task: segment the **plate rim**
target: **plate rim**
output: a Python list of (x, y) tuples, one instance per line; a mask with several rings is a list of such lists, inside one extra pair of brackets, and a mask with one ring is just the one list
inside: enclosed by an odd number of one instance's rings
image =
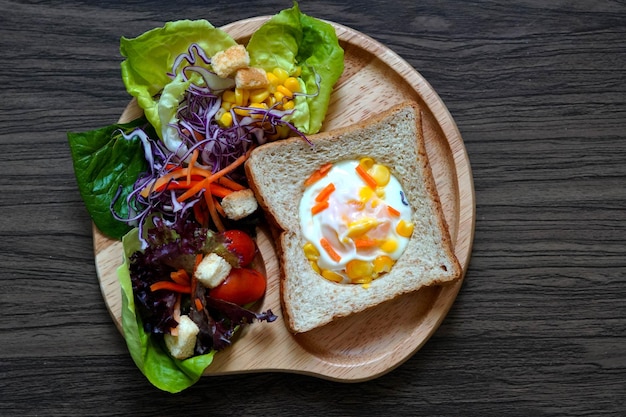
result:
[[(459, 229), (456, 237), (452, 238), (457, 256), (462, 268), (462, 275), (456, 282), (442, 287), (433, 303), (449, 300), (439, 307), (440, 314), (436, 317), (431, 329), (423, 339), (389, 366), (381, 368), (375, 365), (351, 366), (366, 371), (365, 373), (353, 372), (346, 372), (345, 365), (325, 363), (322, 373), (309, 366), (299, 369), (279, 367), (273, 368), (268, 366), (251, 369), (230, 369), (226, 366), (216, 372), (212, 370), (213, 365), (208, 366), (204, 376), (214, 376), (255, 372), (285, 372), (298, 373), (343, 382), (355, 382), (373, 379), (398, 367), (420, 350), (440, 326), (454, 303), (463, 284), (471, 256), (475, 230), (475, 215), (476, 209), (473, 177), (468, 155), (460, 132), (445, 103), (424, 77), (401, 56), (380, 42), (365, 34), (342, 24), (327, 20), (323, 20), (335, 28), (340, 42), (354, 44), (352, 38), (357, 38), (368, 46), (364, 49), (381, 61), (386, 62), (378, 52), (389, 57), (402, 66), (401, 72), (395, 71), (417, 94), (426, 105), (444, 134), (448, 146), (453, 146), (450, 139), (451, 135), (460, 149), (452, 153), (455, 168), (460, 208), (467, 209), (459, 214), (459, 224), (464, 219), (469, 221), (469, 234), (465, 235), (464, 250), (460, 257), (457, 252)], [(257, 16), (229, 23), (220, 28), (228, 33), (235, 29), (249, 25), (260, 25), (272, 16)], [(93, 225), (95, 258), (98, 271), (98, 279), (102, 286), (101, 274), (99, 272), (97, 245), (99, 239), (107, 239)], [(121, 324), (108, 302), (105, 292), (105, 288), (101, 286), (103, 296), (114, 322), (123, 335)], [(132, 99), (120, 116), (121, 120), (135, 99)], [(458, 172), (460, 160), (465, 168), (462, 172)], [(239, 37), (233, 36), (240, 41), (251, 35)], [(461, 179), (465, 188), (462, 190)], [(116, 278), (114, 284), (119, 284)], [(106, 248), (111, 249), (115, 244)], [(433, 311), (433, 306), (428, 311)]]

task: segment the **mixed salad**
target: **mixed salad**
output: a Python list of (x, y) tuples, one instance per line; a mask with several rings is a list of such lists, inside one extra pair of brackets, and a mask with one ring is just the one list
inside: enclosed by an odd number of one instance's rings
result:
[(239, 328), (256, 320), (272, 322), (277, 318), (271, 311), (256, 312), (253, 305), (264, 296), (266, 280), (256, 262), (255, 225), (261, 219), (242, 167), (254, 147), (290, 136), (305, 137), (320, 130), (326, 113), (332, 88), (343, 71), (343, 53), (332, 25), (303, 14), (296, 4), (267, 20), (244, 46), (205, 20), (172, 21), (132, 39), (121, 38), (122, 76), (126, 88), (144, 114), (128, 123), (120, 123), (85, 132), (68, 134), (79, 191), (96, 226), (104, 235), (123, 241), (124, 261), (117, 271), (122, 291), (122, 322), (125, 339), (133, 360), (149, 381), (162, 390), (177, 392), (195, 384), (218, 351), (229, 346)]

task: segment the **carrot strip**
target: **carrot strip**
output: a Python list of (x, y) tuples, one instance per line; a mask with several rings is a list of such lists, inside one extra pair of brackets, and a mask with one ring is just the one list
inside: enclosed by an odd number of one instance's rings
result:
[(390, 206), (387, 206), (387, 210), (391, 215), (395, 217), (399, 217), (401, 213), (396, 209)]
[(206, 201), (210, 216), (218, 232), (224, 232), (225, 228), (219, 216), (215, 207), (214, 201), (209, 189), (207, 189), (204, 194), (205, 201)]
[(369, 249), (377, 246), (378, 242), (372, 239), (364, 238), (354, 238), (353, 241), (357, 249)]
[[(199, 155), (199, 150), (196, 148), (193, 152), (189, 163), (188, 166), (192, 168), (194, 167)], [(188, 169), (187, 178), (187, 184), (189, 185), (191, 181), (191, 169)]]
[(215, 207), (217, 211), (222, 217), (226, 217), (226, 214), (222, 206), (217, 199), (213, 198)]
[(197, 298), (195, 298), (194, 302), (197, 311), (201, 311), (205, 308), (204, 307), (201, 300)]
[(341, 260), (341, 256), (336, 252), (328, 240), (324, 238), (320, 238), (320, 243), (322, 247), (327, 253), (331, 258), (333, 261), (338, 262)]
[(209, 185), (211, 194), (215, 196), (216, 197), (222, 198), (234, 192), (234, 191), (225, 187), (215, 183), (212, 183)]
[(169, 190), (178, 190), (189, 189), (189, 188), (197, 185), (197, 183), (201, 182), (205, 179), (199, 180), (194, 180), (194, 178), (192, 175), (192, 179), (190, 183), (183, 182), (179, 182), (175, 180), (173, 180), (167, 184), (166, 184), (159, 189), (155, 189), (156, 192), (160, 192), (166, 189)]
[(322, 165), (319, 169), (315, 171), (305, 180), (304, 185), (306, 187), (316, 182), (320, 179), (324, 177), (332, 167), (332, 163), (327, 163), (323, 165)]
[(171, 272), (170, 274), (170, 278), (175, 282), (182, 285), (189, 285), (190, 281), (190, 277), (185, 269), (179, 269), (179, 270)]
[(181, 312), (180, 308), (181, 304), (181, 294), (178, 294), (173, 309), (173, 317), (176, 322), (179, 323), (180, 321)]
[(182, 285), (174, 282), (166, 281), (158, 281), (150, 286), (150, 290), (154, 292), (160, 290), (168, 290), (181, 293), (191, 293), (191, 287), (188, 285)]
[(314, 215), (319, 213), (329, 207), (329, 202), (326, 200), (325, 200), (314, 205), (311, 209), (311, 214)]
[(203, 211), (203, 208), (199, 201), (197, 203), (193, 205), (193, 207), (194, 215), (196, 219), (202, 226), (206, 227), (208, 224), (208, 218), (205, 211)]
[(360, 164), (356, 166), (356, 171), (358, 174), (371, 189), (375, 190), (377, 186), (377, 182)]
[(316, 197), (314, 201), (319, 202), (325, 201), (329, 198), (330, 194), (335, 191), (335, 187), (333, 183), (329, 183), (326, 187), (324, 187)]
[(199, 181), (192, 187), (191, 187), (177, 198), (177, 202), (182, 202), (186, 200), (190, 197), (196, 194), (202, 190), (207, 188), (210, 184), (207, 179), (203, 179), (205, 180)]
[(246, 189), (246, 187), (225, 176), (222, 177), (218, 179), (218, 183), (232, 190), (236, 191), (240, 191)]

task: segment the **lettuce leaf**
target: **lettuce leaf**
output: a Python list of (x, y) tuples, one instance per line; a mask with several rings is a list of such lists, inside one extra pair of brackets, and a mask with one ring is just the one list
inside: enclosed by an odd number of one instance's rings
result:
[(128, 208), (125, 202), (126, 196), (131, 192), (138, 175), (148, 169), (147, 163), (144, 156), (141, 139), (136, 136), (126, 140), (120, 132), (127, 134), (140, 127), (150, 130), (145, 118), (139, 118), (129, 123), (123, 124), (116, 124), (90, 131), (78, 133), (68, 132), (68, 139), (76, 178), (80, 194), (93, 221), (100, 231), (108, 236), (116, 239), (120, 238), (131, 229), (127, 224), (119, 221), (114, 216), (109, 208), (121, 185), (122, 191), (115, 205), (115, 210), (121, 217), (128, 217)]
[(181, 361), (171, 357), (162, 343), (157, 339), (151, 336), (144, 331), (141, 318), (136, 311), (129, 269), (130, 256), (135, 252), (142, 249), (137, 227), (122, 238), (124, 253), (124, 263), (117, 269), (118, 277), (122, 291), (122, 324), (124, 332), (124, 336), (130, 354), (137, 367), (154, 386), (164, 391), (175, 393), (179, 392), (189, 387), (198, 381), (202, 375), (206, 367), (212, 363), (215, 351), (206, 354), (193, 357)]
[(313, 134), (320, 130), (328, 108), (332, 89), (344, 70), (344, 52), (339, 43), (334, 28), (330, 24), (304, 14), (299, 9), (297, 3), (290, 9), (285, 9), (264, 23), (252, 36), (247, 46), (251, 64), (270, 72), (278, 66), (291, 74), (298, 65), (302, 69), (301, 77), (304, 83), (304, 92), (310, 96), (297, 96), (295, 111), (288, 119), (305, 134)]
[(237, 43), (227, 33), (215, 27), (206, 20), (180, 20), (166, 23), (163, 27), (150, 30), (135, 38), (130, 39), (122, 37), (120, 41), (120, 52), (125, 59), (121, 64), (122, 78), (128, 93), (132, 96), (137, 98), (138, 105), (143, 109), (147, 118), (162, 139), (164, 129), (171, 119), (165, 114), (162, 118), (159, 112), (159, 94), (172, 80), (168, 75), (172, 70), (175, 60), (179, 55), (188, 52), (191, 45), (196, 44), (200, 46), (209, 57)]

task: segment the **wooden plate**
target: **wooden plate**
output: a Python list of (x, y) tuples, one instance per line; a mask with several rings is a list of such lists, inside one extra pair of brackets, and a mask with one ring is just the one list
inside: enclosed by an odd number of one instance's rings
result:
[[(374, 378), (394, 369), (420, 349), (441, 323), (455, 299), (462, 284), (462, 279), (450, 286), (428, 288), (398, 298), (366, 311), (303, 334), (292, 335), (280, 319), (273, 323), (257, 323), (247, 326), (232, 346), (217, 354), (204, 375), (214, 375), (269, 371), (301, 373), (339, 381), (360, 381)], [(391, 50), (369, 37), (339, 24), (332, 23), (345, 51), (345, 71), (336, 85), (323, 130), (328, 130), (358, 122), (401, 101), (416, 100), (422, 107), (426, 146), (457, 257), (465, 272), (469, 262), (474, 230), (475, 205), (472, 175), (464, 144), (454, 121), (438, 95), (416, 70)], [(121, 292), (115, 271), (122, 259), (121, 243), (104, 237), (94, 226), (94, 243), (96, 266), (105, 303), (121, 332)], [(257, 242), (264, 261), (268, 279), (268, 289), (260, 310), (270, 309), (280, 317), (279, 268), (270, 233), (260, 227)], [(246, 43), (251, 34), (269, 17), (259, 17), (228, 24), (223, 29), (240, 42)], [(121, 116), (120, 122), (130, 121), (142, 114), (133, 100)]]

